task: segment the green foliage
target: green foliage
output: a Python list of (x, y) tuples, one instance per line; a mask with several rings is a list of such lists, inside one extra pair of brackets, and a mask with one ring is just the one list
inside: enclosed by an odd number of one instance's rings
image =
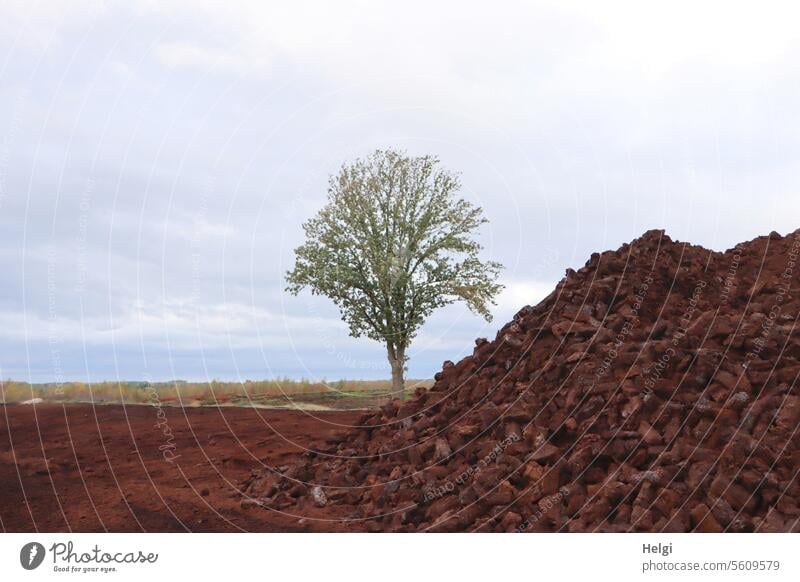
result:
[(462, 300), (472, 311), (490, 320), (490, 306), (503, 287), (496, 282), (502, 266), (494, 261), (481, 261), (478, 255), (482, 247), (474, 238), (479, 227), (486, 222), (481, 209), (456, 196), (460, 186), (458, 176), (439, 167), (439, 160), (431, 156), (411, 157), (394, 150), (378, 150), (366, 159), (347, 164), (330, 180), (327, 203), (318, 214), (303, 225), (306, 241), (296, 249), (295, 268), (287, 273), (287, 290), (295, 294), (307, 287), (312, 293), (327, 296), (336, 304), (353, 337), (365, 336), (387, 344), (391, 361), (394, 353), (402, 360), (406, 348), (428, 316), (437, 308)]

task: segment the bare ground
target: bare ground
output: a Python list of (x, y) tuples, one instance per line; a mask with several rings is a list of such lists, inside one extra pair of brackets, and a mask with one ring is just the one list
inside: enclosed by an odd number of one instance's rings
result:
[(329, 438), (357, 420), (360, 411), (325, 412), (221, 407), (194, 408), (76, 404), (41, 404), (34, 406), (0, 405), (0, 527), (7, 532), (21, 532), (256, 531), (352, 531), (360, 529), (359, 522), (343, 522), (342, 508), (330, 509), (306, 508), (301, 516), (260, 508), (242, 509), (237, 489), (253, 469), (292, 464), (311, 443)]

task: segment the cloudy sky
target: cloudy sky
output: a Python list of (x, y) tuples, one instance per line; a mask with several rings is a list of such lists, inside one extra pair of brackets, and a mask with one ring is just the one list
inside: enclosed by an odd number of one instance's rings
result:
[(490, 221), (481, 234), (486, 257), (503, 261), (506, 290), (489, 325), (457, 305), (433, 316), (411, 350), (410, 376), (430, 377), (443, 362), (470, 351), (476, 336), (489, 336), (519, 308), (544, 297), (568, 268), (581, 266), (593, 251), (617, 247), (651, 228), (665, 228), (670, 236), (721, 250), (774, 229), (782, 233), (800, 228), (800, 34), (789, 4), (593, 2), (486, 3), (368, 2), (163, 2), (117, 3), (4, 2), (0, 12), (0, 377), (37, 381), (122, 379), (371, 378), (389, 376), (382, 347), (349, 337), (333, 306), (325, 299), (286, 295), (282, 278), (301, 239), (300, 224), (324, 204), (327, 179), (343, 162), (388, 145), (439, 156), (445, 166), (462, 174), (463, 196), (483, 206)]

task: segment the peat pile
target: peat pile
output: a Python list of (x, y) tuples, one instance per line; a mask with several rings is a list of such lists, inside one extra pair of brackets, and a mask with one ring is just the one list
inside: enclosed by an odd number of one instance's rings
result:
[(569, 270), (552, 294), (535, 307), (525, 307), (490, 341), (478, 339), (473, 353), (456, 364), (446, 361), (431, 390), (421, 390), (406, 403), (395, 400), (361, 418), (359, 425), (308, 453), (301, 465), (255, 472), (245, 485), (246, 502), (310, 516), (323, 511), (353, 520), (354, 528), (378, 531), (799, 531), (800, 405), (797, 382), (800, 371), (800, 267), (800, 230), (783, 238), (775, 232), (721, 253), (672, 240), (661, 231), (651, 231), (617, 250), (593, 255), (580, 271)]

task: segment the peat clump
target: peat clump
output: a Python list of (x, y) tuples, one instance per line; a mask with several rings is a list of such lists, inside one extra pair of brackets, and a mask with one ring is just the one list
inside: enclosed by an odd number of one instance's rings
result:
[(672, 240), (662, 231), (653, 230), (614, 251), (593, 254), (583, 269), (569, 270), (551, 294), (538, 305), (523, 307), (492, 341), (478, 338), (473, 354), (456, 363), (446, 361), (431, 390), (420, 390), (407, 403), (394, 400), (360, 418), (360, 424), (305, 455), (305, 461), (282, 472), (270, 468), (255, 472), (245, 484), (246, 502), (309, 516), (319, 507), (335, 508), (358, 529), (380, 531), (630, 531), (706, 532), (799, 531), (800, 403), (797, 382), (800, 371), (800, 261), (800, 230), (783, 237), (774, 232), (721, 253)]

